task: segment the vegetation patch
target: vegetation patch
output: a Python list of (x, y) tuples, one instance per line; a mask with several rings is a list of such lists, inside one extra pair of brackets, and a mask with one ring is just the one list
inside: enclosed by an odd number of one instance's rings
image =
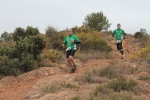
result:
[(89, 52), (77, 51), (75, 55), (75, 58), (79, 59), (84, 62), (89, 61), (87, 60), (98, 59), (112, 59), (113, 57), (114, 56), (109, 53), (96, 51), (92, 50), (94, 51)]
[(116, 79), (118, 80), (113, 80), (112, 82), (108, 83), (108, 87), (112, 89), (116, 92), (120, 92), (121, 90), (132, 91), (133, 91), (134, 86), (137, 86), (138, 84), (139, 83), (134, 80), (132, 79), (128, 80), (130, 81), (125, 81), (127, 80), (123, 77), (119, 77), (119, 78)]
[(76, 96), (74, 97), (73, 97), (69, 100), (82, 100), (78, 97), (80, 96)]
[(141, 75), (141, 77), (140, 75), (138, 79), (143, 81), (150, 80), (150, 75)]
[(86, 84), (86, 82), (91, 83), (99, 83), (108, 82), (110, 78), (111, 79), (116, 78), (118, 77), (117, 72), (117, 70), (114, 70), (116, 69), (111, 66), (107, 66), (102, 68), (94, 70), (93, 71), (84, 73), (81, 77), (76, 78), (77, 81), (85, 82)]
[(135, 95), (131, 92), (127, 91), (129, 92), (125, 91), (116, 92), (114, 91), (108, 87), (110, 85), (104, 84), (101, 84), (97, 85), (94, 91), (94, 93), (93, 91), (90, 95), (90, 100), (146, 100), (144, 98), (140, 98), (140, 97)]
[(56, 50), (50, 50), (46, 52), (45, 57), (46, 58), (47, 58), (53, 62), (55, 62), (60, 59), (60, 55), (58, 51)]
[(49, 85), (43, 88), (42, 87), (42, 92), (43, 94), (52, 93), (57, 93), (62, 90), (65, 89), (70, 88), (71, 89), (76, 88), (80, 88), (78, 86), (70, 83), (64, 83), (56, 81), (53, 82)]
[(140, 97), (133, 94), (133, 93), (125, 91), (119, 92), (120, 93), (111, 91), (109, 93), (105, 94), (104, 94), (101, 92), (98, 93), (98, 95), (95, 95), (91, 93), (90, 98), (90, 100), (147, 100), (145, 99)]

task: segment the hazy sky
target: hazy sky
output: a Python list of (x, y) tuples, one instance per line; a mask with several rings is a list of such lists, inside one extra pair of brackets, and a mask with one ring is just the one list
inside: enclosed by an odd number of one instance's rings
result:
[(69, 27), (77, 26), (81, 26), (83, 22), (85, 17), (93, 12), (98, 12), (102, 11), (109, 21), (109, 23), (112, 23), (111, 28), (110, 26), (109, 30), (113, 30), (116, 29), (116, 25), (117, 23), (121, 23), (121, 28), (127, 33), (133, 33), (140, 30), (140, 28), (145, 28), (149, 34), (150, 32), (150, 0), (0, 0), (0, 34), (4, 32), (4, 31), (9, 32), (13, 32), (15, 28), (20, 27), (25, 28), (28, 26), (38, 27), (41, 33), (45, 33), (45, 29), (49, 26), (51, 25), (55, 27), (59, 30), (63, 30)]

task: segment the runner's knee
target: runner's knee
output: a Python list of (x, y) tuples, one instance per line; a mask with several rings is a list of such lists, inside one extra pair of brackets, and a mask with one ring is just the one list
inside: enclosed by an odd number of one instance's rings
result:
[(71, 61), (70, 58), (67, 58), (67, 61), (70, 62)]
[(69, 59), (73, 59), (73, 57), (71, 56), (69, 56)]

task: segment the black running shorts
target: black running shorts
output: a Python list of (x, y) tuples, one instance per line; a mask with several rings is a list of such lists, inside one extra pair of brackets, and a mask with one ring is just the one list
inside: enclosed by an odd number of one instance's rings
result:
[(117, 49), (120, 50), (122, 50), (123, 49), (122, 44), (122, 42), (120, 43), (115, 44), (117, 45)]
[(67, 51), (66, 52), (66, 58), (69, 58), (69, 56), (74, 56), (76, 50), (69, 50)]

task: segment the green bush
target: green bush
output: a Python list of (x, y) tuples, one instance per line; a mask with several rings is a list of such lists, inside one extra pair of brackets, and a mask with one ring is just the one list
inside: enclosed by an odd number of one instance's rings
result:
[(33, 64), (34, 58), (32, 54), (26, 53), (22, 53), (20, 65), (19, 64), (20, 67), (19, 68), (21, 72), (27, 72), (33, 70)]
[(42, 57), (40, 55), (39, 57), (36, 63), (37, 63), (38, 66), (35, 66), (39, 68), (44, 66), (45, 65)]
[(21, 28), (20, 27), (15, 29), (13, 33), (12, 32), (13, 41), (9, 42), (4, 42), (0, 44), (1, 45), (0, 52), (1, 59), (0, 66), (1, 64), (0, 69), (1, 69), (0, 74), (7, 75), (18, 75), (16, 74), (21, 73), (29, 71), (34, 69), (33, 67), (34, 61), (38, 60), (40, 53), (41, 55), (42, 50), (44, 47), (44, 43), (43, 39), (40, 34), (38, 28), (34, 28), (29, 26), (25, 29)]
[(85, 51), (96, 51), (94, 50), (109, 52), (112, 50), (111, 46), (108, 45), (107, 41), (103, 38), (102, 37), (100, 33), (96, 32), (91, 34), (89, 33), (90, 34), (83, 33), (77, 34), (78, 37), (81, 41), (81, 45), (79, 45), (80, 49), (80, 50)]
[(18, 70), (19, 62), (17, 58), (11, 59), (10, 60), (8, 56), (0, 56), (0, 73), (4, 75), (15, 75), (19, 74), (19, 68)]
[(11, 60), (11, 58), (14, 59), (12, 58), (17, 58), (17, 50), (15, 42), (11, 42), (13, 43), (2, 43), (1, 47), (0, 48), (0, 56), (4, 56), (2, 55), (8, 56)]
[(12, 33), (4, 32), (1, 34), (0, 40), (4, 42), (8, 42), (12, 41)]

